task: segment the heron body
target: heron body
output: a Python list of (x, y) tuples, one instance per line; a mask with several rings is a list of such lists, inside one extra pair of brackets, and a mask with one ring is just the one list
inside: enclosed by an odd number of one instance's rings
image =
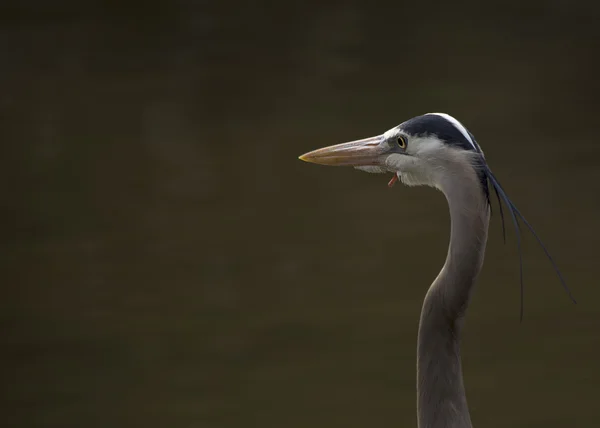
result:
[[(395, 174), (391, 184), (397, 179), (410, 186), (425, 185), (440, 189), (447, 199), (451, 220), (450, 241), (446, 260), (440, 272), (427, 291), (422, 308), (419, 325), (417, 351), (417, 408), (419, 428), (472, 428), (464, 387), (460, 351), (460, 341), (463, 322), (475, 282), (483, 265), (491, 210), (489, 187), (496, 192), (503, 221), (502, 201), (510, 214), (518, 233), (520, 219), (534, 235), (551, 261), (564, 287), (569, 291), (550, 255), (533, 229), (508, 197), (487, 164), (483, 152), (473, 136), (458, 120), (445, 113), (429, 113), (409, 120), (378, 136), (327, 147), (310, 152), (299, 158), (305, 161), (325, 165), (350, 166), (369, 172)], [(520, 239), (517, 232), (518, 245), (520, 250)]]

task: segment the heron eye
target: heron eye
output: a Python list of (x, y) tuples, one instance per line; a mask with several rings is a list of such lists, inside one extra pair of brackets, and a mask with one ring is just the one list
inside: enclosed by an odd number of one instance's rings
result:
[(398, 146), (402, 149), (405, 149), (407, 145), (405, 138), (402, 136), (398, 136), (397, 138), (397, 142)]

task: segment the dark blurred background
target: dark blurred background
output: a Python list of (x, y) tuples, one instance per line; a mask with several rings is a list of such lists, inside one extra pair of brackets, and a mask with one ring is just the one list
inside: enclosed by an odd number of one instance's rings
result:
[(423, 295), (444, 261), (449, 234), (446, 200), (433, 189), (386, 188), (390, 176), (302, 164), (296, 156), (318, 147), (378, 134), (416, 115), (438, 110), (457, 116), (477, 138), (502, 185), (549, 246), (580, 304), (572, 306), (535, 240), (525, 237), (525, 321), (519, 325), (518, 259), (514, 233), (503, 246), (499, 218), (493, 218), (486, 262), (467, 320), (463, 348), (466, 388), (476, 427), (589, 427), (598, 424), (600, 395), (598, 285), (596, 281), (600, 177), (598, 127), (600, 4), (558, 0), (496, 3), (364, 2), (217, 3), (179, 0), (170, 2), (2, 2), (0, 6), (0, 181), (2, 198), (1, 385), (0, 425), (7, 427), (328, 427), (415, 426), (415, 355), (418, 318)]

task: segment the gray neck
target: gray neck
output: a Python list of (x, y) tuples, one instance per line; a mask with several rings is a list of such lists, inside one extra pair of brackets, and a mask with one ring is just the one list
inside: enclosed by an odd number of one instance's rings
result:
[(482, 267), (487, 237), (489, 218), (489, 209), (478, 181), (469, 186), (449, 186), (449, 191), (443, 190), (448, 201), (451, 219), (451, 238), (446, 261), (440, 273), (429, 289), (424, 301), (419, 325), (417, 367), (417, 390), (418, 424), (419, 428), (472, 428), (464, 389), (460, 353), (460, 340), (463, 320), (475, 281)]

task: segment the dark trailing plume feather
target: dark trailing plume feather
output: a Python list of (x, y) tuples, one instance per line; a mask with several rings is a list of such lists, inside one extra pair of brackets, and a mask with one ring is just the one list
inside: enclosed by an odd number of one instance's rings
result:
[(506, 235), (505, 224), (501, 200), (497, 189), (494, 185), (493, 187), (494, 191), (497, 197), (499, 208), (500, 215), (501, 219), (502, 230), (503, 236), (503, 241), (505, 245), (506, 243)]
[(539, 237), (531, 225), (520, 212), (509, 198), (497, 179), (492, 172), (487, 164), (483, 160), (483, 170), (487, 179), (489, 180), (497, 196), (502, 223), (503, 234), (505, 242), (506, 237), (503, 212), (502, 209), (502, 201), (509, 212), (516, 231), (518, 252), (519, 252), (519, 270), (521, 293), (520, 320), (523, 320), (523, 265), (519, 219), (522, 221), (533, 235), (549, 260), (563, 287), (571, 300), (575, 303), (576, 302), (559, 269), (542, 240)]

